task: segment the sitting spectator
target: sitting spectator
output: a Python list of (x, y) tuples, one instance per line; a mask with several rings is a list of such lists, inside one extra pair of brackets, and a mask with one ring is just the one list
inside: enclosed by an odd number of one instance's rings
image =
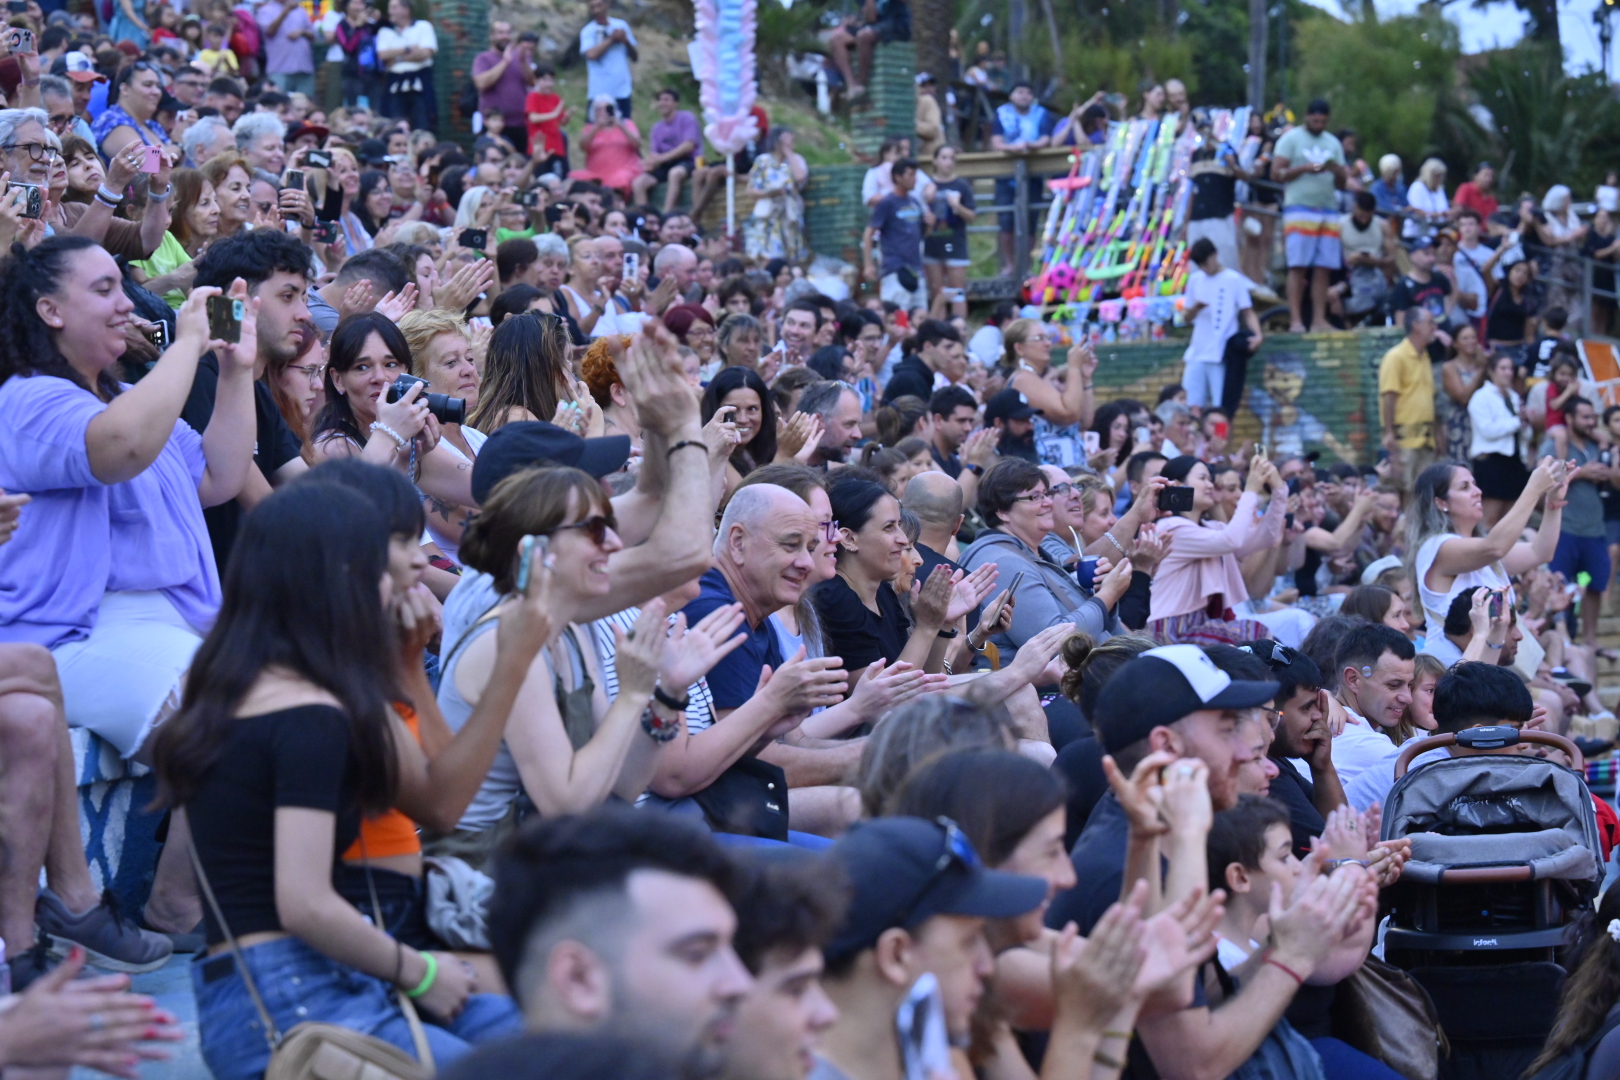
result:
[(1073, 575), (1041, 552), (1041, 545), (1053, 527), (1052, 496), (1040, 467), (1017, 459), (1001, 461), (986, 473), (978, 489), (978, 508), (989, 527), (962, 554), (959, 563), (970, 571), (997, 565), (1002, 579), (1009, 583), (1021, 576), (1013, 597), (1015, 606), (1011, 628), (993, 637), (1004, 663), (1011, 661), (1019, 649), (1043, 629), (1068, 622), (1099, 640), (1124, 631), (1115, 610), (1129, 588), (1147, 589), (1146, 574), (1140, 584), (1134, 582), (1130, 560), (1122, 558), (1095, 579), (1092, 589), (1082, 588)]
[(1571, 964), (1548, 1041), (1525, 1075), (1544, 1076), (1554, 1069), (1566, 1070), (1569, 1076), (1596, 1077), (1615, 1074), (1620, 1068), (1620, 950), (1620, 942), (1609, 928), (1620, 918), (1620, 891), (1611, 887), (1602, 894), (1594, 913), (1583, 920), (1573, 955), (1580, 957)]
[(309, 316), (316, 328), (329, 339), (343, 317), (338, 306), (350, 309), (350, 313), (374, 311), (377, 303), (397, 298), (409, 282), (409, 275), (397, 256), (388, 251), (373, 249), (344, 260), (332, 281), (308, 294)]
[[(758, 320), (749, 315), (732, 313), (725, 316), (718, 327), (716, 335), (716, 351), (722, 367), (740, 366), (760, 370), (765, 362), (760, 358), (764, 341), (764, 328)], [(773, 354), (773, 365), (780, 354)]]
[[(163, 803), (186, 810), (206, 890), (224, 898), (207, 920), (208, 942), (223, 952), (228, 934), (247, 944), (205, 984), (201, 965), (194, 971), (203, 1054), (216, 1077), (259, 1076), (276, 1044), (275, 1033), (250, 1022), (261, 985), (292, 967), (311, 990), (295, 1000), (270, 995), (269, 1020), (285, 1031), (308, 1016), (352, 1026), (405, 1049), (414, 1047), (410, 1026), (389, 992), (390, 984), (413, 991), (430, 1020), (426, 1036), (437, 1061), (452, 1061), (472, 1042), (515, 1032), (520, 1020), (509, 998), (477, 994), (466, 964), (447, 953), (422, 953), (390, 938), (334, 890), (328, 859), (356, 840), (362, 810), (380, 813), (427, 776), (401, 768), (392, 759), (415, 744), (395, 731), (388, 694), (396, 676), (385, 638), (375, 634), (392, 594), (386, 522), (367, 498), (333, 485), (313, 483), (278, 492), (244, 522), (240, 556), (232, 561), (224, 606), (191, 671), (189, 691), (180, 713), (163, 729), (155, 756)], [(370, 984), (365, 1013), (354, 1011), (357, 979)], [(298, 647), (288, 640), (292, 624), (301, 628)], [(332, 674), (340, 665), (350, 674), (340, 684)]]
[[(1163, 640), (1234, 644), (1271, 633), (1252, 621), (1238, 618), (1233, 609), (1249, 598), (1237, 560), (1275, 546), (1281, 541), (1287, 489), (1275, 466), (1260, 457), (1251, 462), (1245, 488), (1231, 521), (1222, 526), (1203, 520), (1216, 503), (1208, 467), (1194, 457), (1181, 456), (1166, 464), (1161, 473), (1171, 484), (1166, 493), (1190, 486), (1192, 509), (1168, 514), (1157, 525), (1159, 535), (1170, 537), (1169, 549), (1156, 571), (1148, 631)], [(1261, 492), (1267, 492), (1270, 504), (1263, 515), (1257, 511)]]
[(286, 127), (272, 112), (245, 113), (232, 127), (237, 150), (247, 162), (256, 179), (265, 179), (278, 185), (286, 160), (285, 137)]
[(575, 408), (563, 409), (571, 403), (588, 408), (600, 424), (600, 414), (592, 401), (579, 401), (569, 377), (568, 335), (559, 316), (541, 313), (531, 318), (505, 318), (490, 337), (477, 408), (469, 412), (469, 425), (490, 436), (506, 424), (526, 420), (548, 420), (586, 435), (591, 426), (585, 412)]
[[(645, 1038), (702, 1075), (717, 1074), (733, 1029), (733, 1014), (753, 980), (731, 947), (737, 917), (730, 902), (739, 881), (739, 869), (718, 844), (698, 827), (663, 815), (607, 808), (530, 826), (498, 857), (489, 926), (495, 956), (532, 1032), (594, 1030), (619, 1041)], [(704, 941), (702, 963), (667, 963), (670, 952), (695, 939)], [(578, 993), (574, 975), (588, 973), (606, 992), (587, 996)], [(626, 941), (646, 942), (626, 949)]]
[(637, 205), (647, 204), (653, 188), (660, 184), (665, 184), (663, 207), (666, 216), (675, 212), (683, 182), (691, 177), (696, 166), (696, 156), (703, 144), (701, 128), (696, 118), (688, 111), (679, 109), (679, 92), (664, 86), (655, 95), (654, 106), (661, 119), (652, 126), (650, 133), (650, 155), (643, 164), (650, 170), (637, 177), (632, 184), (633, 200)]
[(1385, 625), (1410, 638), (1414, 636), (1415, 627), (1411, 621), (1409, 607), (1399, 593), (1380, 585), (1358, 585), (1345, 595), (1339, 609), (1341, 614), (1358, 616), (1372, 623)]
[(172, 309), (179, 310), (195, 277), (195, 261), (206, 245), (218, 235), (221, 217), (220, 208), (212, 184), (196, 169), (176, 169), (170, 178), (174, 193), (171, 223), (161, 244), (149, 259), (131, 264), (131, 276), (150, 291), (160, 294)]
[(464, 456), (442, 445), (426, 444), (430, 412), (421, 386), (414, 385), (395, 401), (388, 400), (398, 377), (411, 373), (411, 349), (395, 323), (379, 312), (348, 316), (333, 333), (325, 380), (326, 404), (314, 424), (311, 441), (317, 459), (354, 457), (402, 471), (429, 496), (459, 506), (475, 506), (471, 493), (471, 466)]
[[(471, 415), (479, 401), (480, 377), (471, 337), (463, 320), (458, 315), (438, 309), (418, 310), (404, 314), (397, 324), (411, 351), (413, 375), (427, 381), (426, 393), (440, 394), (462, 401), (462, 416)], [(451, 563), (456, 563), (460, 541), (475, 511), (472, 506), (449, 504), (436, 499), (429, 499), (426, 528), (435, 545)], [(439, 422), (439, 445), (471, 466), (488, 437), (465, 422)]]
[(610, 97), (600, 96), (591, 102), (591, 121), (580, 130), (580, 145), (585, 153), (585, 168), (569, 173), (572, 179), (593, 181), (629, 197), (637, 179), (643, 175), (640, 132), (632, 120), (620, 117), (617, 104)]
[(1349, 717), (1344, 729), (1333, 740), (1332, 755), (1334, 766), (1343, 784), (1351, 785), (1359, 774), (1387, 758), (1399, 740), (1394, 736), (1412, 700), (1415, 649), (1406, 636), (1383, 624), (1365, 624), (1352, 628), (1338, 644), (1333, 664), (1337, 680), (1336, 698)]
[(126, 149), (133, 143), (161, 149), (167, 157), (171, 137), (155, 119), (163, 96), (163, 79), (161, 71), (154, 63), (138, 61), (121, 69), (115, 82), (117, 103), (109, 106), (94, 121), (92, 129), (99, 150), (108, 160)]
[(1448, 668), (1464, 660), (1511, 666), (1516, 659), (1519, 641), (1524, 637), (1518, 626), (1518, 614), (1511, 597), (1500, 591), (1476, 585), (1465, 588), (1453, 597), (1440, 634), (1430, 634), (1425, 639), (1421, 654), (1435, 658)]
[(813, 381), (806, 385), (794, 411), (818, 418), (821, 435), (806, 463), (823, 469), (831, 463), (843, 463), (862, 438), (862, 412), (858, 393), (845, 383), (834, 381)]
[(729, 419), (737, 428), (737, 444), (728, 457), (726, 490), (734, 489), (739, 481), (757, 468), (777, 460), (777, 416), (768, 390), (758, 374), (748, 367), (724, 367), (710, 380), (703, 394), (701, 419), (707, 425), (722, 408), (730, 409)]
[[(251, 197), (252, 178), (245, 161), (233, 149), (206, 160), (199, 168), (205, 179), (213, 186), (220, 211), (218, 234), (220, 238), (232, 236), (251, 227), (258, 218)], [(334, 165), (340, 151), (334, 150)]]

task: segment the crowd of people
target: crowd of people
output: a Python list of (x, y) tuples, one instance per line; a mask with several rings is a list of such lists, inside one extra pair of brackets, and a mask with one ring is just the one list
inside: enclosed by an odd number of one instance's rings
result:
[[(868, 297), (835, 299), (806, 274), (792, 133), (774, 127), (747, 169), (760, 197), (740, 254), (678, 207), (714, 188), (695, 119), (662, 92), (647, 151), (630, 119), (634, 31), (596, 0), (581, 39), (593, 110), (573, 149), (552, 75), (502, 21), (474, 67), (484, 129), (471, 154), (433, 134), (432, 27), (397, 0), (380, 27), (360, 0), (320, 30), (296, 4), (211, 13), (191, 57), (189, 21), (120, 0), (103, 30), (27, 3), (0, 130), (0, 546), (0, 933), (14, 997), (0, 1012), (0, 1067), (85, 1065), (131, 1077), (183, 1030), (128, 980), (188, 952), (202, 1057), (218, 1080), (261, 1077), (299, 1024), (322, 1021), (436, 1063), (444, 1075), (859, 1080), (925, 1076), (1387, 1079), (1440, 1045), (1346, 1031), (1333, 1004), (1369, 972), (1414, 842), (1381, 833), (1381, 811), (1407, 769), (1472, 755), (1475, 728), (1545, 762), (1610, 752), (1617, 724), (1598, 696), (1598, 624), (1620, 535), (1619, 409), (1599, 410), (1552, 305), (1518, 336), (1497, 336), (1489, 310), (1528, 303), (1533, 275), (1498, 254), (1483, 329), (1427, 302), (1450, 224), (1483, 245), (1492, 214), (1451, 210), (1430, 168), (1393, 226), (1367, 225), (1390, 188), (1354, 193), (1357, 226), (1407, 236), (1411, 270), (1391, 286), (1404, 336), (1381, 362), (1379, 461), (1347, 460), (1348, 432), (1265, 452), (1236, 438), (1222, 363), (1263, 336), (1221, 227), (1194, 239), (1185, 376), (1152, 401), (1098, 398), (1096, 353), (1007, 303), (969, 322), (962, 233), (975, 210), (949, 144), (891, 145), (869, 180)], [(99, 892), (82, 843), (72, 729), (156, 778), (164, 841), (139, 913)], [(1569, 984), (1540, 1064), (1592, 1057), (1584, 1077), (1614, 1076), (1620, 1048), (1620, 892), (1573, 923)], [(1342, 183), (1315, 106), (1274, 148), (1273, 176)], [(1287, 251), (1328, 252), (1341, 219), (1286, 195)], [(329, 39), (342, 105), (318, 110), (304, 59)], [(858, 61), (898, 26), (895, 4), (847, 30)], [(1620, 838), (1620, 817), (1601, 799), (1591, 805), (1600, 865)], [(1328, 265), (1306, 261), (1297, 284), (1327, 305)], [(247, 18), (266, 38), (263, 69), (235, 45)], [(1018, 85), (1003, 138), (1021, 135), (1034, 96)]]

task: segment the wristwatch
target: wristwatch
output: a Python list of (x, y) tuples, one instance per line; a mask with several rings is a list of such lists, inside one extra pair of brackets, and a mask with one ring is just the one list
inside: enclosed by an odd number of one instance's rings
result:
[(971, 463), (964, 463), (963, 467), (972, 473), (976, 476), (982, 476), (985, 470), (983, 466)]

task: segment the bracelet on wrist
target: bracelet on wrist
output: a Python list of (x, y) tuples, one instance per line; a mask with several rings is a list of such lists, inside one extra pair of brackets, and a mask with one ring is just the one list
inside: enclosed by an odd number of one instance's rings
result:
[(407, 997), (413, 1000), (418, 999), (427, 993), (435, 983), (438, 972), (438, 963), (436, 958), (433, 954), (425, 952), (418, 953), (423, 959), (426, 965), (426, 971), (421, 981), (415, 987), (405, 991)]
[(1103, 1039), (1120, 1039), (1126, 1041), (1133, 1039), (1134, 1033), (1132, 1030), (1121, 1031), (1117, 1030), (1105, 1030), (1101, 1033)]
[(105, 184), (100, 184), (95, 196), (103, 201), (115, 206), (121, 204), (124, 199), (124, 194), (112, 191), (107, 188)]
[(1493, 650), (1500, 650), (1503, 648), (1503, 644), (1493, 643), (1487, 640), (1485, 643), (1486, 647)]
[(1100, 1051), (1094, 1052), (1093, 1061), (1107, 1069), (1120, 1070), (1124, 1068), (1126, 1063), (1122, 1060), (1113, 1057)]
[(1268, 952), (1263, 960), (1263, 964), (1272, 966), (1282, 971), (1295, 981), (1297, 985), (1303, 986), (1305, 979), (1292, 969), (1278, 961)]
[(158, 202), (166, 201), (172, 193), (172, 186), (164, 189), (161, 193), (149, 188), (148, 193), (149, 201)]
[(666, 457), (670, 457), (677, 451), (687, 447), (697, 447), (703, 449), (706, 454), (708, 451), (708, 447), (706, 443), (701, 440), (682, 440), (669, 447), (666, 453)]
[(374, 432), (381, 432), (392, 439), (396, 444), (398, 450), (403, 451), (410, 445), (410, 441), (389, 426), (378, 420), (370, 425), (370, 430)]
[(681, 699), (677, 699), (670, 695), (660, 686), (654, 686), (653, 697), (657, 702), (677, 713), (684, 713), (690, 704), (690, 696)]
[(669, 719), (659, 716), (650, 703), (644, 710), (641, 719), (642, 728), (648, 736), (660, 744), (669, 742), (677, 736), (681, 729), (682, 714), (678, 714), (675, 718)]
[(1322, 869), (1324, 873), (1329, 873), (1343, 866), (1349, 865), (1358, 866), (1364, 869), (1369, 869), (1368, 861), (1361, 859), (1342, 858), (1330, 860), (1323, 864)]
[(949, 640), (956, 638), (960, 632), (957, 628), (952, 627), (948, 630), (942, 629), (937, 632), (937, 638)]

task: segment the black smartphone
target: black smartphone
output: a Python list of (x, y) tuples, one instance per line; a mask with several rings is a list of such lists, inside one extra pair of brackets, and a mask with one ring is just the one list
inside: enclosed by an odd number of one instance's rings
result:
[(207, 308), (211, 338), (235, 344), (240, 341), (244, 308), (243, 301), (225, 296), (212, 296), (207, 299)]
[(1181, 485), (1171, 485), (1160, 490), (1157, 497), (1157, 506), (1160, 511), (1179, 513), (1191, 511), (1194, 507), (1193, 500), (1193, 487)]
[(1287, 480), (1287, 491), (1289, 495), (1295, 495), (1299, 493), (1300, 489), (1300, 482), (1298, 477), (1293, 477)]
[(463, 248), (479, 251), (483, 251), (487, 244), (488, 234), (488, 229), (466, 228), (459, 233), (458, 242)]
[(166, 323), (159, 321), (146, 331), (146, 336), (151, 343), (158, 348), (160, 352), (166, 350), (170, 344), (170, 339), (168, 327)]
[(40, 185), (23, 182), (10, 182), (7, 189), (16, 188), (21, 189), (25, 192), (22, 216), (31, 219), (39, 219), (42, 215), (42, 191)]
[(531, 190), (519, 193), (516, 200), (518, 205), (527, 208), (533, 208), (539, 205), (540, 196), (540, 192)]
[(285, 173), (283, 188), (300, 191), (306, 191), (305, 173), (301, 170), (293, 169)]
[(333, 221), (317, 221), (310, 231), (313, 240), (318, 243), (329, 244), (337, 242), (340, 236), (340, 227), (338, 223)]
[(309, 150), (304, 157), (304, 163), (311, 168), (330, 168), (333, 162), (332, 153), (322, 150)]

